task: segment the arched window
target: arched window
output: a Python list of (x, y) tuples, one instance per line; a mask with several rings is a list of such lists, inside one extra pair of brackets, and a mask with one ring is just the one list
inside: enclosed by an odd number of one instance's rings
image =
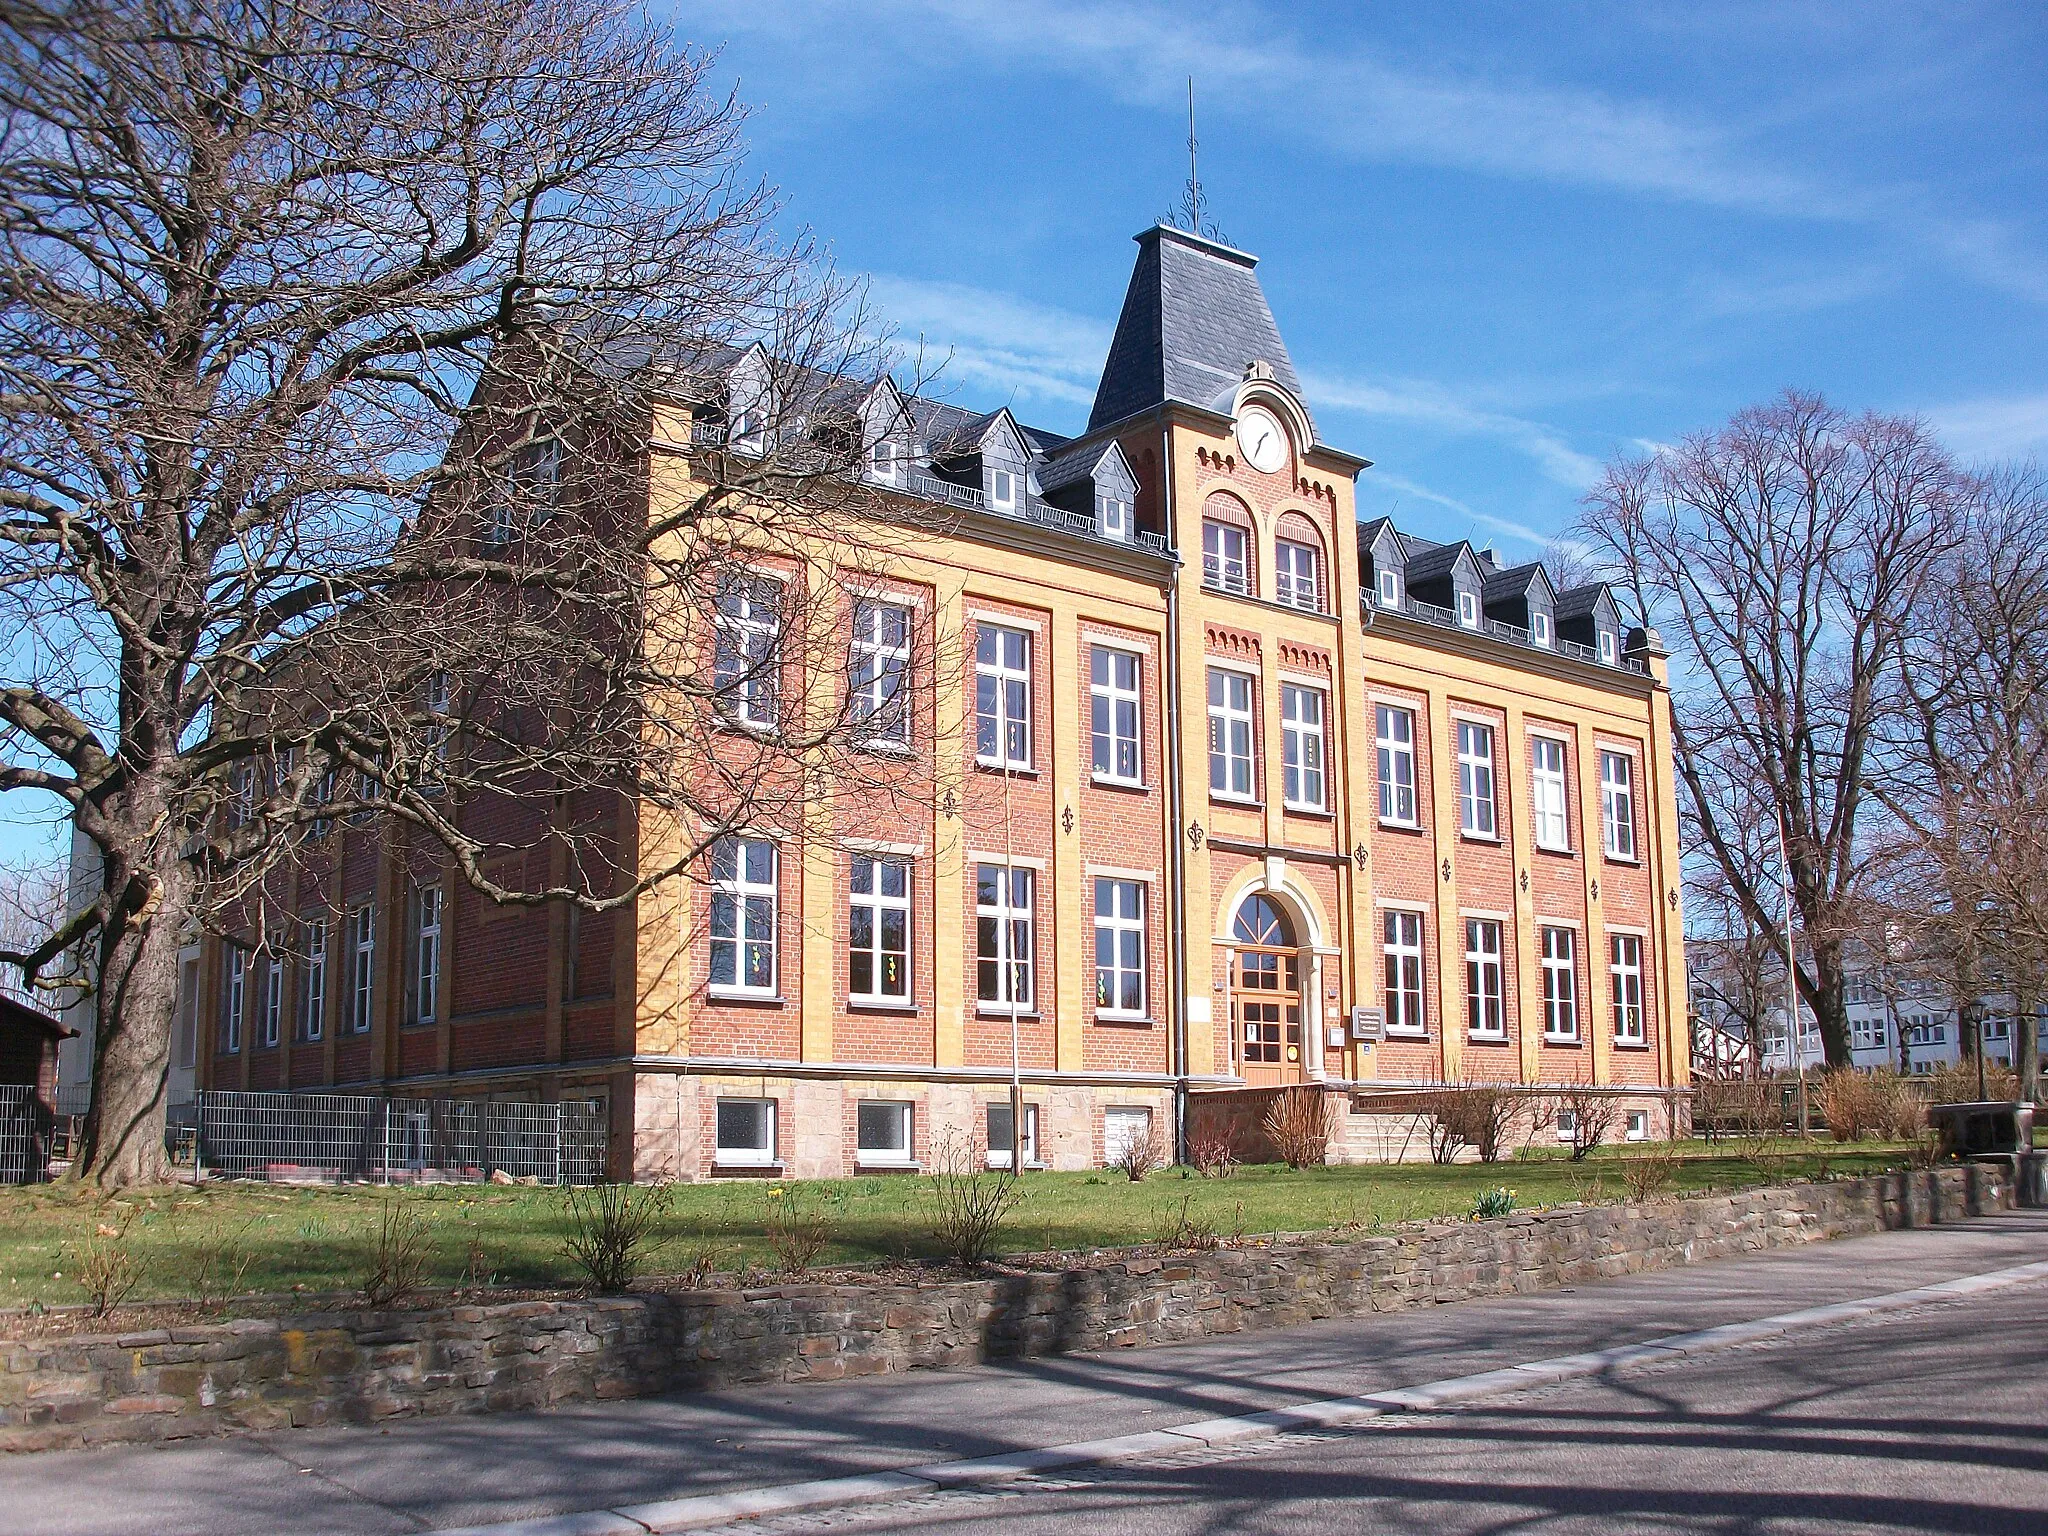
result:
[(1292, 926), (1283, 910), (1268, 896), (1260, 894), (1249, 898), (1239, 907), (1234, 926), (1234, 938), (1239, 943), (1275, 948), (1293, 948), (1295, 944)]
[(1275, 577), (1274, 599), (1282, 604), (1318, 613), (1326, 611), (1326, 582), (1321, 537), (1314, 524), (1300, 513), (1291, 511), (1282, 515), (1276, 528), (1274, 559)]
[(1203, 584), (1211, 589), (1243, 595), (1256, 592), (1254, 525), (1248, 509), (1234, 498), (1219, 492), (1209, 495), (1203, 507)]

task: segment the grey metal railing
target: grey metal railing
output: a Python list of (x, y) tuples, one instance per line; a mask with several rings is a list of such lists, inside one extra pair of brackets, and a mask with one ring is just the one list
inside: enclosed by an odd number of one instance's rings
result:
[(0, 1085), (0, 1184), (29, 1184), (43, 1182), (47, 1177), (49, 1119), (30, 1084)]
[(604, 1105), (593, 1100), (538, 1103), (270, 1092), (207, 1091), (197, 1095), (198, 1163), (204, 1173), (277, 1182), (486, 1182), (496, 1175), (553, 1185), (596, 1183), (605, 1174), (607, 1129)]
[[(1640, 657), (1624, 656), (1614, 661), (1603, 661), (1594, 647), (1561, 638), (1555, 639), (1547, 645), (1538, 643), (1529, 629), (1502, 621), (1484, 620), (1478, 631), (1460, 623), (1455, 610), (1405, 596), (1399, 607), (1392, 610), (1438, 627), (1476, 633), (1524, 648), (1551, 651), (1569, 658), (1640, 675), (1648, 675), (1648, 666)], [(1361, 611), (1368, 616), (1375, 611), (1390, 611), (1371, 596), (1361, 600)]]

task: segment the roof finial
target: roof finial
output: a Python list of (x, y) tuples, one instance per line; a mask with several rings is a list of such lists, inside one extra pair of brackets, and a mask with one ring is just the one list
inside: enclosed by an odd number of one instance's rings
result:
[(1198, 154), (1193, 79), (1190, 75), (1187, 82), (1188, 104), (1188, 127), (1187, 147), (1189, 155), (1190, 172), (1179, 206), (1164, 222), (1227, 245), (1228, 239), (1205, 215), (1205, 203), (1198, 172)]

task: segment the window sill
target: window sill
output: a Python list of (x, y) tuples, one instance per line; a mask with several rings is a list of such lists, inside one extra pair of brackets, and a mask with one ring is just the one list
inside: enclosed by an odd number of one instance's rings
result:
[(916, 756), (915, 748), (912, 744), (880, 739), (860, 741), (855, 744), (858, 750), (874, 755), (909, 760)]
[(1206, 580), (1202, 584), (1202, 589), (1205, 593), (1249, 599), (1253, 596), (1248, 585), (1242, 588), (1234, 587)]
[(779, 1007), (787, 1005), (787, 997), (779, 993), (764, 993), (733, 989), (707, 988), (707, 996), (710, 1001), (723, 1004), (735, 1004), (768, 1007)]
[(1551, 846), (1536, 844), (1534, 851), (1540, 854), (1566, 859), (1575, 859), (1578, 855), (1578, 851), (1568, 846)]
[(863, 1157), (857, 1153), (854, 1166), (859, 1173), (917, 1173), (922, 1171), (922, 1166), (918, 1161), (904, 1158), (875, 1158)]
[(1547, 1032), (1541, 1037), (1544, 1045), (1578, 1048), (1584, 1043), (1578, 1036), (1570, 1036), (1554, 1035)]
[(922, 1010), (916, 1002), (881, 998), (848, 997), (846, 1004), (848, 1011), (886, 1013), (914, 1016)]
[(1145, 1015), (1124, 1014), (1098, 1011), (1093, 1016), (1093, 1022), (1100, 1026), (1109, 1026), (1138, 1029), (1149, 1029), (1155, 1026), (1155, 1019)]
[(1379, 829), (1413, 835), (1422, 833), (1424, 829), (1418, 822), (1393, 820), (1388, 818), (1379, 818), (1376, 824)]
[[(989, 1170), (1007, 1172), (1011, 1166), (1007, 1155), (999, 1158), (991, 1156), (985, 1165)], [(1032, 1157), (1027, 1157), (1023, 1164), (1023, 1172), (1045, 1171), (1049, 1165)]]
[(785, 1165), (779, 1160), (763, 1162), (744, 1161), (740, 1162), (719, 1161), (715, 1153), (712, 1168), (713, 1175), (749, 1175), (769, 1177), (778, 1177), (783, 1173)]
[(1496, 834), (1474, 832), (1461, 829), (1459, 835), (1461, 841), (1498, 847), (1502, 844), (1502, 839)]
[(1334, 812), (1327, 807), (1283, 802), (1283, 809), (1287, 814), (1329, 821), (1334, 821)]
[(1615, 1049), (1638, 1051), (1647, 1051), (1650, 1047), (1649, 1041), (1639, 1039), (1625, 1039), (1617, 1037), (1611, 1042)]
[(1631, 867), (1641, 867), (1641, 861), (1638, 857), (1631, 855), (1623, 855), (1607, 852), (1604, 856), (1604, 862)]
[[(1002, 1020), (1006, 1021), (1013, 1017), (1008, 1005), (977, 1003), (976, 1016), (980, 1018)], [(1038, 1012), (1020, 1009), (1014, 1016), (1020, 1022), (1036, 1022), (1042, 1017)]]
[(1208, 795), (1212, 804), (1220, 804), (1255, 810), (1264, 809), (1264, 801), (1255, 797), (1216, 791), (1212, 789)]
[(1481, 1044), (1508, 1044), (1508, 1038), (1504, 1032), (1485, 1032), (1469, 1031), (1467, 1038), (1470, 1043)]
[(1092, 787), (1142, 794), (1149, 791), (1149, 786), (1141, 780), (1127, 779), (1092, 772), (1089, 781)]
[(973, 766), (981, 772), (1015, 778), (1039, 778), (1039, 770), (1032, 767), (1009, 765), (1000, 762), (976, 758)]
[(1427, 1030), (1413, 1030), (1389, 1027), (1384, 1030), (1384, 1041), (1417, 1041), (1426, 1042), (1429, 1038)]

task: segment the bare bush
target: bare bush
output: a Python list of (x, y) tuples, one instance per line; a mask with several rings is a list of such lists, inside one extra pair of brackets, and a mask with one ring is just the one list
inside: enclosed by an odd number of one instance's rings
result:
[(1703, 1080), (1694, 1083), (1692, 1117), (1694, 1128), (1708, 1140), (1754, 1135), (1773, 1127), (1776, 1108), (1775, 1085), (1766, 1080), (1755, 1079)]
[(825, 1212), (823, 1192), (813, 1187), (793, 1184), (768, 1189), (765, 1194), (766, 1210), (764, 1221), (767, 1239), (783, 1273), (799, 1276), (807, 1272), (831, 1240), (830, 1224)]
[(256, 1256), (246, 1239), (261, 1218), (253, 1217), (232, 1228), (219, 1214), (214, 1214), (199, 1234), (199, 1262), (194, 1275), (195, 1298), (202, 1309), (210, 1311), (239, 1293)]
[(1263, 1128), (1288, 1167), (1297, 1170), (1326, 1163), (1330, 1132), (1328, 1103), (1321, 1089), (1306, 1085), (1296, 1085), (1281, 1090), (1268, 1108), (1262, 1122)]
[(1650, 1200), (1667, 1190), (1675, 1181), (1682, 1162), (1678, 1149), (1669, 1143), (1638, 1152), (1620, 1159), (1622, 1175), (1632, 1198), (1638, 1202)]
[(1157, 1235), (1157, 1245), (1168, 1250), (1201, 1252), (1212, 1251), (1219, 1247), (1220, 1241), (1214, 1221), (1191, 1212), (1192, 1194), (1187, 1194), (1182, 1196), (1177, 1213), (1170, 1207)]
[(403, 1196), (386, 1196), (381, 1200), (377, 1236), (364, 1261), (358, 1289), (366, 1305), (375, 1309), (394, 1305), (421, 1288), (430, 1260), (431, 1228), (422, 1214)]
[(142, 1266), (127, 1245), (128, 1233), (136, 1214), (131, 1208), (112, 1222), (99, 1219), (75, 1249), (72, 1263), (75, 1282), (85, 1291), (93, 1317), (103, 1317), (126, 1300), (142, 1279)]
[(2018, 1098), (2018, 1079), (2013, 1071), (1999, 1062), (1987, 1059), (1984, 1064), (1984, 1086), (1980, 1093), (1977, 1064), (1969, 1059), (1945, 1064), (1920, 1079), (1933, 1103), (1977, 1102), (1981, 1097), (1989, 1101), (2012, 1100)]
[(659, 1230), (671, 1211), (672, 1197), (667, 1184), (641, 1188), (627, 1183), (605, 1182), (583, 1190), (570, 1186), (564, 1199), (568, 1228), (561, 1249), (584, 1273), (591, 1288), (600, 1294), (620, 1294), (628, 1288), (644, 1262), (663, 1246), (667, 1236)]
[(964, 1266), (975, 1267), (987, 1262), (1023, 1193), (1013, 1169), (990, 1170), (986, 1158), (975, 1144), (949, 1132), (933, 1149), (933, 1172), (926, 1184), (932, 1236), (943, 1253)]
[(1852, 1142), (1874, 1137), (1895, 1140), (1911, 1139), (1924, 1122), (1924, 1103), (1905, 1078), (1888, 1068), (1868, 1070), (1840, 1069), (1825, 1073), (1818, 1084), (1819, 1108), (1835, 1142)]
[(1519, 1104), (1515, 1095), (1503, 1088), (1491, 1085), (1446, 1086), (1421, 1096), (1418, 1111), (1431, 1119), (1430, 1140), (1432, 1161), (1443, 1165), (1454, 1162), (1459, 1151), (1470, 1146), (1485, 1164), (1500, 1160), (1507, 1150), (1508, 1132)]
[(1239, 1163), (1234, 1136), (1226, 1129), (1205, 1131), (1189, 1137), (1188, 1148), (1190, 1164), (1202, 1178), (1230, 1178)]
[(1552, 1118), (1569, 1117), (1571, 1126), (1569, 1141), (1571, 1161), (1582, 1161), (1606, 1141), (1613, 1129), (1619, 1114), (1619, 1107), (1611, 1091), (1585, 1084), (1571, 1086), (1557, 1091), (1549, 1100)]
[(1156, 1132), (1127, 1140), (1109, 1164), (1112, 1168), (1125, 1174), (1131, 1182), (1139, 1182), (1166, 1165), (1165, 1153)]

